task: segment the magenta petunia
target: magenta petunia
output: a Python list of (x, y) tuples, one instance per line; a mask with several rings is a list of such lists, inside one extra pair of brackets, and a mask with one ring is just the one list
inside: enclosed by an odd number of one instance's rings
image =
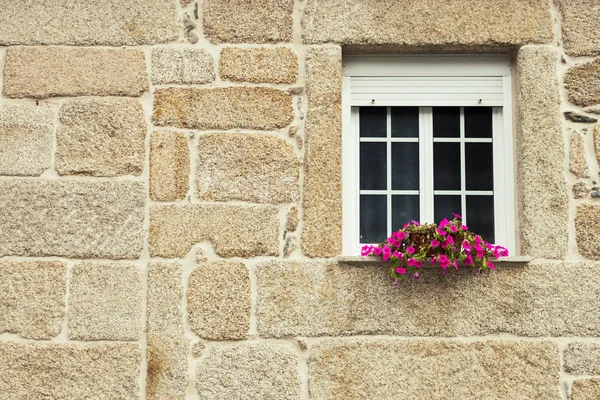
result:
[(434, 248), (438, 247), (440, 244), (440, 242), (439, 241), (434, 239), (430, 243), (430, 245)]
[(491, 262), (486, 263), (488, 264), (488, 266), (491, 270), (495, 270), (495, 265)]
[(457, 260), (453, 260), (453, 261), (452, 263), (455, 268), (455, 270), (458, 270), (458, 265)]
[(394, 251), (393, 254), (393, 256), (400, 260), (402, 260), (404, 258), (404, 254), (397, 251)]
[(437, 228), (436, 227), (436, 232), (438, 235), (445, 236), (447, 235), (447, 232), (441, 229)]
[(439, 227), (440, 229), (444, 229), (448, 224), (449, 222), (445, 217), (441, 222), (440, 220)]
[(467, 265), (472, 265), (473, 263), (473, 259), (471, 255), (469, 254), (464, 260), (464, 264)]
[(458, 229), (456, 226), (457, 225), (452, 225), (451, 224), (450, 229), (453, 233), (457, 233)]
[(435, 255), (431, 257), (430, 262), (433, 264), (435, 264), (437, 260)]
[(395, 271), (397, 271), (395, 272), (401, 275), (405, 275), (407, 271), (406, 269), (401, 267), (397, 267)]
[(423, 266), (423, 262), (420, 260), (416, 260), (415, 263), (415, 267), (417, 268), (421, 268)]
[(406, 252), (409, 254), (414, 254), (415, 252), (415, 248), (413, 246), (409, 246), (406, 248)]
[(450, 265), (450, 261), (449, 259), (446, 255), (442, 254), (438, 257), (438, 260), (440, 264), (441, 267), (445, 269)]
[(413, 258), (409, 258), (407, 261), (407, 265), (412, 267), (416, 265), (416, 260)]
[(472, 249), (471, 244), (466, 240), (464, 240), (462, 244), (462, 247), (468, 252), (470, 252)]
[(456, 213), (453, 213), (453, 216), (458, 219), (462, 219), (462, 216)]
[(469, 230), (468, 226), (464, 225), (461, 225), (461, 229), (464, 231), (468, 231)]

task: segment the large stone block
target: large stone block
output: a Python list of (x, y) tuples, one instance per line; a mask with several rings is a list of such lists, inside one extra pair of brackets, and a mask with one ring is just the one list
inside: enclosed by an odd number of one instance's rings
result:
[(229, 129), (238, 128), (271, 130), (285, 127), (291, 123), (294, 115), (291, 101), (292, 95), (276, 89), (257, 87), (230, 87), (226, 88), (203, 89), (199, 88), (173, 88), (156, 90), (155, 94), (153, 120), (155, 125), (194, 129)]
[(51, 166), (54, 117), (54, 110), (48, 106), (39, 106), (4, 104), (0, 104), (0, 175), (34, 176), (40, 175)]
[(600, 103), (600, 60), (592, 61), (569, 69), (564, 78), (564, 82), (567, 92), (569, 100), (574, 104), (584, 107)]
[(432, 341), (388, 339), (327, 339), (309, 347), (309, 391), (311, 399), (401, 399), (412, 400), (423, 399), (434, 400), (461, 399), (496, 400), (523, 400), (538, 399), (557, 400), (561, 399), (559, 392), (560, 367), (558, 361), (558, 349), (555, 344), (546, 342), (493, 341), (483, 342)]
[(152, 51), (152, 81), (155, 85), (174, 84), (201, 84), (213, 82), (215, 79), (215, 69), (213, 57), (204, 49), (188, 48), (154, 48)]
[(141, 357), (141, 351), (136, 344), (96, 344), (82, 345), (68, 344), (0, 342), (0, 400), (58, 399), (71, 400), (87, 398), (102, 400), (131, 400), (140, 396), (139, 380)]
[(183, 300), (183, 289), (181, 265), (177, 263), (150, 262), (148, 272), (147, 311), (146, 318), (147, 344), (147, 363), (146, 398), (150, 400), (171, 399), (185, 399), (188, 377), (188, 354), (189, 344), (185, 337), (181, 307)]
[(573, 375), (600, 375), (600, 345), (596, 343), (578, 342), (570, 343), (565, 350), (563, 355), (565, 371)]
[(23, 2), (3, 1), (0, 17), (0, 45), (8, 45), (23, 44), (27, 45), (48, 44), (81, 45), (110, 45), (114, 46), (158, 43), (171, 41), (177, 38), (179, 29), (176, 11), (175, 2), (168, 0), (155, 0), (151, 1), (141, 0), (88, 0), (84, 2), (75, 2), (71, 0), (41, 0)]
[(597, 22), (600, 17), (600, 9), (596, 0), (559, 0), (557, 1), (562, 17), (562, 30), (563, 44), (566, 52), (573, 56), (596, 55), (600, 54), (600, 32), (597, 28)]
[(406, 336), (479, 336), (504, 333), (533, 337), (564, 336), (596, 337), (600, 332), (600, 316), (595, 307), (599, 289), (600, 269), (598, 263), (534, 263), (527, 266), (499, 267), (496, 272), (477, 276), (475, 270), (465, 267), (461, 271), (444, 276), (437, 270), (429, 270), (417, 281), (409, 280), (401, 281), (396, 289), (389, 279), (387, 266), (343, 266), (318, 262), (273, 262), (260, 263), (256, 271), (258, 289), (257, 312), (257, 327), (261, 337), (329, 336), (383, 334)]
[(294, 0), (208, 0), (204, 2), (204, 14), (203, 29), (206, 36), (213, 42), (240, 43), (261, 43), (290, 41), (292, 37), (292, 27), (293, 23), (292, 14), (294, 6)]
[(263, 83), (295, 83), (298, 75), (298, 58), (295, 52), (291, 49), (286, 47), (266, 48), (246, 48), (226, 47), (221, 52), (219, 72), (222, 79), (240, 82)]
[(557, 53), (552, 47), (524, 47), (518, 52), (517, 61), (516, 103), (517, 183), (517, 197), (521, 254), (548, 259), (563, 259), (567, 250), (568, 234), (568, 197), (564, 174), (565, 151), (563, 141), (559, 91), (557, 79)]
[(183, 133), (175, 132), (152, 132), (150, 144), (150, 196), (153, 201), (174, 201), (184, 199), (189, 191), (190, 155), (187, 141)]
[(189, 279), (187, 294), (187, 307), (189, 327), (201, 338), (212, 340), (228, 340), (243, 339), (247, 338), (250, 322), (250, 314), (251, 306), (249, 273), (244, 264), (225, 260), (198, 266), (192, 273)]
[(14, 98), (22, 98), (26, 97), (43, 98), (58, 96), (138, 96), (148, 89), (148, 80), (144, 53), (137, 50), (58, 47), (9, 47), (6, 52), (4, 71), (3, 92), (4, 96)]
[(90, 262), (76, 265), (72, 271), (69, 300), (69, 338), (77, 340), (138, 340), (141, 332), (142, 304), (142, 277), (140, 269), (136, 265), (116, 264), (99, 264)]
[(573, 381), (571, 389), (571, 400), (597, 400), (600, 396), (600, 379), (584, 379)]
[(33, 256), (62, 256), (72, 258), (92, 258), (133, 259), (139, 257), (143, 248), (144, 233), (143, 227), (146, 191), (143, 183), (133, 182), (86, 182), (70, 180), (16, 179), (0, 181), (0, 256), (10, 255)]
[(341, 49), (337, 47), (310, 49), (306, 61), (306, 79), (308, 102), (307, 120), (305, 125), (306, 139), (303, 206), (304, 222), (302, 236), (302, 247), (305, 255), (312, 257), (329, 257), (341, 254), (342, 232), (342, 127), (341, 114), (342, 66)]
[(274, 256), (279, 255), (279, 225), (278, 208), (271, 206), (261, 206), (203, 204), (179, 206), (171, 205), (156, 205), (150, 207), (150, 234), (149, 243), (151, 255), (155, 257), (183, 258), (197, 242), (210, 242), (218, 255), (222, 257), (241, 257)]
[(413, 2), (394, 2), (390, 3), (378, 0), (360, 0), (328, 1), (308, 0), (302, 21), (304, 43), (322, 43), (333, 42), (348, 45), (390, 45), (397, 49), (406, 47), (421, 48), (482, 48), (513, 47), (529, 43), (546, 43), (551, 41), (553, 37), (549, 4), (544, 0), (472, 0), (450, 1), (424, 0)]
[(77, 99), (66, 101), (60, 109), (59, 118), (60, 123), (57, 133), (56, 169), (60, 175), (82, 175), (103, 176), (140, 175), (143, 171), (145, 155), (145, 139), (147, 130), (143, 108), (137, 100), (129, 99)]
[(200, 399), (244, 400), (267, 399), (299, 400), (301, 396), (298, 357), (290, 346), (279, 344), (254, 342), (244, 342), (230, 346), (215, 346), (205, 350), (207, 354), (198, 366), (196, 379)]
[(286, 203), (297, 201), (300, 197), (299, 179), (300, 171), (300, 160), (294, 151), (293, 147), (280, 138), (259, 134), (215, 133), (200, 136), (198, 147), (198, 157), (196, 175), (196, 192), (199, 199), (218, 201), (239, 200), (260, 203)]
[(578, 247), (580, 254), (587, 258), (595, 260), (600, 260), (600, 248), (598, 244), (600, 240), (600, 227), (598, 224), (600, 217), (600, 206), (596, 205), (583, 204), (578, 206), (575, 220), (576, 238)]
[(65, 315), (66, 277), (66, 263), (57, 261), (40, 261), (10, 262), (0, 262), (0, 333), (6, 332), (20, 335), (22, 337), (34, 339), (51, 339), (60, 333)]
[(585, 152), (584, 141), (583, 136), (579, 133), (573, 132), (570, 139), (569, 164), (569, 171), (579, 178), (589, 178), (589, 172), (587, 164), (585, 157)]

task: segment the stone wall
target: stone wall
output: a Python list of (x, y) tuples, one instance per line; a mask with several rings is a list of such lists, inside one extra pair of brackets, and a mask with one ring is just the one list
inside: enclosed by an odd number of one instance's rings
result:
[[(593, 0), (429, 0), (406, 2), (374, 0), (90, 0), (82, 3), (68, 0), (0, 1), (0, 400), (43, 399), (519, 399), (587, 400), (600, 398), (600, 182), (600, 58), (600, 9)], [(519, 253), (534, 260), (524, 265), (502, 264), (497, 272), (479, 277), (463, 272), (443, 277), (433, 275), (393, 288), (382, 266), (352, 266), (337, 262), (341, 251), (341, 54), (351, 52), (496, 52), (513, 54)]]

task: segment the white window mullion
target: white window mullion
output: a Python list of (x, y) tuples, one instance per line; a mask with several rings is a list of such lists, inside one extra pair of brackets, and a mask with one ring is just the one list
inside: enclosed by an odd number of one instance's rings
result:
[(420, 176), (420, 190), (421, 196), (420, 200), (421, 212), (421, 222), (426, 223), (434, 222), (434, 203), (433, 180), (433, 119), (431, 107), (419, 107), (419, 140)]
[(392, 232), (392, 196), (391, 192), (392, 188), (392, 153), (391, 132), (391, 107), (387, 107), (386, 134), (386, 152), (387, 160), (386, 164), (387, 170), (387, 197), (386, 195), (387, 203), (387, 236), (389, 237)]
[(463, 218), (463, 223), (466, 224), (467, 223), (466, 202), (466, 165), (465, 142), (465, 126), (464, 107), (460, 107), (460, 162), (461, 184), (461, 208), (460, 213)]

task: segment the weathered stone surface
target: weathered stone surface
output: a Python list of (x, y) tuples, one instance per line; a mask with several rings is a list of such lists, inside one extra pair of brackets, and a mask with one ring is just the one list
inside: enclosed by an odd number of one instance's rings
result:
[(562, 28), (563, 44), (566, 52), (572, 56), (595, 55), (600, 54), (600, 31), (597, 30), (597, 22), (600, 17), (600, 10), (595, 0), (559, 0), (557, 1), (562, 17)]
[(219, 71), (222, 79), (240, 82), (263, 83), (295, 83), (298, 75), (298, 58), (295, 52), (291, 49), (286, 47), (268, 48), (244, 48), (226, 47), (221, 52)]
[(594, 123), (598, 121), (598, 119), (596, 118), (589, 117), (585, 115), (578, 113), (570, 111), (564, 112), (564, 114), (566, 119), (576, 123)]
[(571, 392), (571, 400), (595, 400), (600, 398), (600, 379), (588, 379), (584, 380), (575, 380), (572, 385)]
[(208, 354), (198, 366), (196, 378), (198, 392), (201, 398), (212, 399), (236, 400), (273, 399), (298, 400), (301, 394), (298, 359), (292, 348), (281, 344), (249, 342), (229, 346), (214, 346), (207, 350)]
[[(148, 81), (144, 54), (137, 50), (60, 47), (9, 47), (6, 52), (4, 71), (3, 93), (5, 97), (18, 98), (28, 97), (41, 98), (63, 96), (138, 96), (148, 89)], [(14, 21), (8, 24), (15, 25)]]
[(508, 333), (523, 336), (597, 336), (600, 331), (600, 315), (596, 310), (596, 299), (600, 293), (597, 283), (600, 278), (599, 263), (533, 263), (527, 266), (499, 267), (496, 272), (477, 276), (475, 270), (467, 268), (444, 277), (436, 269), (428, 270), (418, 281), (406, 280), (394, 288), (390, 281), (387, 268), (380, 265), (370, 266), (357, 266), (330, 264), (319, 262), (273, 262), (259, 264), (256, 272), (258, 289), (257, 312), (258, 333), (263, 337), (281, 337), (385, 334), (405, 336), (481, 336), (489, 334)]
[(11, 262), (5, 261), (0, 263), (0, 334), (6, 332), (20, 335), (22, 337), (34, 339), (51, 339), (60, 333), (65, 315), (66, 275), (66, 263), (57, 261), (39, 261)]
[(389, 3), (376, 0), (327, 1), (308, 0), (302, 21), (304, 43), (321, 43), (334, 42), (346, 45), (392, 45), (396, 48), (410, 47), (425, 48), (448, 46), (452, 48), (483, 47), (512, 47), (529, 43), (546, 43), (551, 41), (553, 36), (549, 6), (545, 0), (522, 1), (518, 0), (486, 0), (448, 1), (424, 0), (416, 2)]
[(187, 387), (188, 373), (188, 342), (185, 338), (181, 308), (183, 300), (183, 290), (181, 265), (177, 263), (150, 262), (148, 270), (147, 313), (146, 325), (147, 335), (147, 361), (146, 399), (185, 399)]
[(206, 343), (202, 340), (198, 342), (193, 344), (191, 352), (192, 352), (192, 357), (196, 358), (200, 358), (204, 351), (206, 347)]
[(587, 197), (590, 193), (590, 188), (583, 182), (578, 182), (574, 184), (572, 189), (573, 195), (575, 199), (579, 199)]
[(249, 330), (251, 305), (249, 272), (243, 263), (223, 260), (202, 265), (196, 268), (189, 277), (187, 296), (187, 308), (189, 325), (194, 332), (202, 338), (210, 340), (225, 340), (246, 339)]
[(45, 44), (88, 45), (111, 45), (115, 46), (158, 43), (171, 41), (177, 38), (179, 30), (175, 4), (169, 0), (130, 0), (125, 2), (120, 0), (90, 0), (83, 2), (74, 2), (70, 0), (42, 0), (34, 2), (3, 2), (0, 18), (0, 45), (24, 44), (28, 45)]
[(575, 132), (571, 135), (570, 144), (570, 152), (569, 169), (576, 177), (581, 178), (589, 178), (589, 172), (586, 161), (585, 156), (585, 152), (583, 138), (581, 134)]
[(293, 0), (207, 0), (204, 4), (204, 23), (203, 27), (205, 35), (213, 42), (240, 43), (263, 43), (289, 41), (292, 39), (292, 13), (294, 5)]
[(136, 344), (94, 344), (82, 345), (68, 344), (0, 342), (0, 400), (58, 399), (71, 400), (87, 398), (102, 400), (127, 400), (139, 398), (139, 368), (141, 361), (141, 352)]
[(201, 242), (210, 242), (219, 256), (224, 257), (237, 257), (274, 256), (279, 255), (279, 224), (278, 211), (277, 207), (258, 205), (254, 206), (205, 204), (180, 206), (170, 205), (161, 206), (157, 205), (150, 207), (150, 234), (149, 243), (151, 255), (157, 257), (183, 257), (190, 251), (194, 244)]
[(143, 227), (146, 191), (143, 183), (135, 182), (87, 182), (67, 180), (15, 179), (0, 181), (0, 256), (10, 255), (33, 256), (62, 256), (72, 258), (108, 258), (113, 259), (138, 258), (142, 251), (144, 238)]
[(205, 49), (187, 48), (154, 48), (152, 51), (152, 81), (155, 85), (170, 84), (201, 84), (213, 82), (215, 78), (214, 58)]
[(285, 127), (293, 121), (293, 111), (291, 101), (293, 96), (277, 89), (257, 87), (230, 87), (226, 88), (203, 89), (197, 88), (181, 88), (159, 89), (155, 93), (153, 120), (155, 125), (195, 129), (226, 129), (241, 128), (271, 130)]
[(39, 106), (4, 104), (0, 104), (0, 175), (33, 176), (40, 175), (51, 166), (54, 114), (53, 108), (48, 106)]
[(143, 172), (145, 149), (146, 125), (143, 108), (137, 100), (129, 99), (78, 99), (65, 102), (60, 110), (59, 117), (60, 123), (57, 133), (56, 169), (60, 175), (81, 175), (104, 176), (139, 175)]
[(563, 358), (565, 371), (574, 375), (600, 375), (600, 344), (583, 342), (576, 342), (568, 345), (564, 352)]
[(77, 340), (138, 340), (141, 332), (142, 304), (142, 275), (138, 266), (125, 264), (102, 264), (87, 262), (75, 266), (72, 271), (69, 300), (69, 338)]
[(581, 107), (586, 107), (600, 103), (600, 60), (596, 60), (571, 68), (566, 74), (564, 78), (565, 87), (568, 95), (569, 101)]
[(297, 229), (299, 221), (298, 208), (296, 207), (292, 207), (289, 211), (286, 218), (286, 230), (289, 232), (293, 232)]
[(557, 55), (555, 49), (548, 47), (522, 47), (517, 56), (517, 111), (516, 116), (517, 126), (516, 133), (517, 153), (517, 195), (520, 241), (522, 254), (536, 257), (562, 259), (567, 251), (568, 231), (568, 199), (563, 167), (565, 156), (560, 116), (560, 100), (557, 79)]
[(593, 135), (594, 149), (596, 159), (599, 164), (600, 164), (600, 125), (594, 127)]
[(306, 136), (305, 164), (304, 179), (302, 249), (307, 257), (329, 257), (341, 254), (342, 232), (342, 168), (341, 161), (342, 139), (341, 102), (342, 68), (341, 49), (337, 47), (310, 49), (306, 61), (306, 78), (308, 102), (308, 110), (305, 128)]
[(557, 400), (561, 398), (558, 388), (559, 382), (558, 347), (554, 344), (546, 342), (525, 342), (509, 341), (469, 342), (384, 339), (328, 339), (309, 347), (309, 390), (311, 399), (404, 399), (408, 400), (427, 399), (484, 399), (488, 400), (507, 399), (521, 400), (540, 399)]
[(196, 174), (196, 193), (199, 199), (216, 201), (239, 200), (260, 203), (286, 203), (297, 201), (300, 197), (299, 179), (300, 171), (300, 160), (291, 146), (280, 138), (261, 134), (215, 133), (200, 136), (198, 144), (198, 158)]
[(151, 136), (150, 149), (150, 196), (153, 201), (174, 201), (184, 199), (188, 192), (189, 186), (190, 158), (188, 144), (184, 134), (179, 132), (153, 132)]
[(575, 221), (576, 237), (578, 248), (581, 255), (587, 258), (595, 260), (600, 260), (600, 246), (598, 246), (600, 239), (600, 226), (598, 222), (600, 219), (600, 206), (584, 204), (577, 207), (577, 212)]

